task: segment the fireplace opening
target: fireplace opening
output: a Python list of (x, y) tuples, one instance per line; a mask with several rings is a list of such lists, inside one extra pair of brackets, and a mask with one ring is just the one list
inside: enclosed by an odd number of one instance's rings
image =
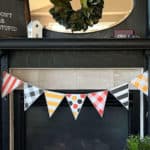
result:
[[(44, 95), (39, 98), (28, 111), (24, 113), (23, 108), (24, 99), (22, 90), (16, 90), (14, 93), (14, 112), (15, 118), (14, 122), (15, 130), (15, 150), (64, 150), (115, 150), (120, 150), (125, 148), (126, 144), (126, 139), (129, 134), (138, 134), (139, 130), (139, 103), (140, 95), (139, 91), (135, 90), (130, 90), (130, 110), (129, 112), (109, 93), (107, 100), (104, 117), (100, 119), (100, 117), (88, 99), (88, 97), (86, 100), (79, 116), (78, 120), (74, 121), (72, 114), (68, 105), (65, 99), (64, 100), (56, 111), (53, 117), (49, 119), (48, 115), (47, 108), (45, 100)], [(60, 92), (69, 93), (87, 93), (93, 90), (60, 90)]]
[[(24, 110), (24, 98), (22, 86), (20, 89), (14, 91), (12, 95), (11, 104), (13, 108), (10, 114), (12, 127), (10, 132), (12, 136), (12, 146), (16, 150), (87, 150), (120, 150), (125, 149), (127, 137), (132, 134), (139, 134), (140, 128), (140, 92), (132, 87), (130, 87), (129, 97), (130, 107), (128, 112), (109, 92), (105, 109), (104, 118), (100, 117), (88, 98), (86, 99), (82, 109), (77, 120), (75, 121), (65, 98), (51, 118), (49, 118), (45, 98), (43, 94), (37, 100), (25, 113)], [(56, 92), (67, 93), (88, 93), (111, 88), (126, 82), (131, 81), (137, 74), (141, 73), (142, 68), (60, 68), (36, 69), (12, 68), (11, 73), (24, 81), (30, 83), (43, 89), (55, 90)], [(12, 119), (14, 114), (14, 120)], [(14, 132), (13, 129), (13, 124), (14, 126)]]

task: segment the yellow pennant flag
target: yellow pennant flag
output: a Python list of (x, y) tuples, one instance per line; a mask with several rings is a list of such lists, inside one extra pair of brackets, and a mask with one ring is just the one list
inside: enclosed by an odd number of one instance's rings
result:
[(52, 116), (60, 104), (64, 98), (65, 95), (61, 93), (49, 91), (45, 91), (45, 96), (47, 104), (49, 115), (51, 118)]
[(145, 73), (140, 74), (134, 79), (131, 81), (131, 84), (136, 88), (140, 90), (145, 94), (148, 95), (148, 72), (143, 72)]

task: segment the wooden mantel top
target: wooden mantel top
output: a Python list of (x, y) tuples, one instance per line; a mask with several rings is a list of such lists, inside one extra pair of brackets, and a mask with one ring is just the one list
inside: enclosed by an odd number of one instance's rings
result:
[(24, 49), (29, 50), (55, 50), (73, 50), (71, 49), (78, 50), (91, 50), (89, 49), (96, 50), (139, 50), (150, 50), (150, 39), (0, 39), (0, 50), (20, 50)]

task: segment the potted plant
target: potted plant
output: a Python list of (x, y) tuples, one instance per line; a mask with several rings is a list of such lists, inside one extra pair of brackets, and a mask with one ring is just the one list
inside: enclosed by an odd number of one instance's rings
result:
[(139, 150), (150, 150), (150, 137), (146, 136), (145, 138), (141, 140), (139, 146)]
[(131, 135), (133, 136), (129, 136), (127, 140), (127, 149), (130, 150), (139, 150), (139, 144), (140, 146), (139, 142), (140, 144), (140, 140), (139, 136), (135, 136)]

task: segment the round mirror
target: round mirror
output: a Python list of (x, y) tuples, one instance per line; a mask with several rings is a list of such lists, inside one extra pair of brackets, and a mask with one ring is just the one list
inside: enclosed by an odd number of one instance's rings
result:
[[(104, 6), (102, 14), (102, 17), (97, 24), (93, 25), (93, 26), (88, 28), (85, 32), (83, 31), (75, 32), (73, 33), (86, 33), (99, 31), (110, 28), (120, 23), (128, 17), (132, 11), (134, 6), (134, 1), (132, 0), (104, 0)], [(49, 1), (51, 0), (29, 0), (30, 8), (31, 19), (34, 20), (39, 20), (46, 29), (53, 31), (67, 33), (71, 33), (73, 32), (69, 29), (64, 29), (66, 28), (55, 21), (55, 20), (49, 12), (49, 11), (53, 6), (53, 4)], [(80, 9), (81, 8), (80, 4), (80, 0), (72, 0), (71, 3), (73, 9), (76, 10)]]

